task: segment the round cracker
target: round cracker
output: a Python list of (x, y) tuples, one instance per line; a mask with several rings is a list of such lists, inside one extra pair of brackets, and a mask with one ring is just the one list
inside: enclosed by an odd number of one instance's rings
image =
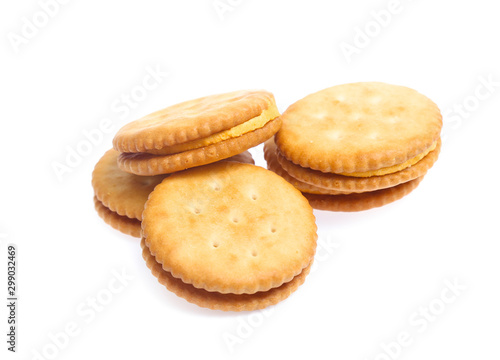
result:
[(402, 184), (390, 188), (368, 192), (354, 194), (340, 195), (322, 195), (302, 193), (309, 201), (312, 207), (319, 210), (324, 210), (340, 212), (354, 212), (367, 210), (386, 205), (402, 198), (407, 195), (415, 189), (423, 179), (423, 176)]
[(263, 127), (235, 138), (231, 138), (208, 146), (187, 151), (171, 155), (155, 155), (144, 153), (121, 153), (118, 158), (118, 166), (124, 171), (139, 175), (155, 175), (172, 173), (191, 168), (212, 163), (235, 155), (260, 144), (274, 135), (279, 129), (281, 125), (281, 120), (279, 117), (270, 121)]
[(158, 111), (125, 125), (118, 131), (113, 140), (114, 149), (120, 152), (133, 153), (147, 152), (154, 149), (158, 150), (164, 147), (200, 139), (231, 128), (258, 116), (265, 110), (276, 105), (273, 95), (266, 91), (237, 91), (228, 93), (208, 96), (180, 103)]
[(304, 283), (306, 277), (310, 271), (312, 263), (302, 270), (300, 274), (296, 276), (290, 281), (268, 291), (251, 294), (223, 294), (216, 292), (210, 292), (203, 289), (199, 289), (176, 278), (162, 268), (161, 264), (156, 261), (145, 244), (143, 239), (140, 244), (143, 249), (142, 255), (153, 275), (157, 278), (159, 283), (163, 285), (170, 291), (189, 302), (204, 308), (226, 311), (249, 311), (263, 309), (284, 300), (290, 296), (298, 287)]
[(94, 205), (96, 210), (98, 214), (104, 221), (106, 223), (115, 229), (125, 234), (135, 237), (140, 238), (141, 236), (141, 222), (136, 219), (132, 219), (125, 216), (122, 216), (112, 211), (106, 207), (94, 196)]
[(276, 137), (276, 142), (281, 153), (290, 161), (303, 167), (330, 173), (366, 172), (401, 164), (427, 150), (438, 139), (442, 126), (442, 116), (437, 106), (429, 99), (411, 88), (376, 82), (346, 84), (332, 87), (307, 96), (293, 104), (282, 114), (283, 124)]
[[(97, 198), (103, 205), (119, 215), (142, 220), (142, 214), (144, 207), (149, 195), (158, 184), (168, 175), (146, 176), (140, 176), (122, 171), (117, 164), (119, 153), (112, 149), (104, 154), (96, 165), (92, 175), (92, 185)], [(254, 164), (254, 160), (249, 152), (246, 151), (225, 160)]]
[(352, 177), (323, 172), (302, 167), (289, 161), (277, 150), (277, 160), (284, 170), (290, 175), (300, 181), (322, 188), (347, 192), (359, 193), (378, 190), (393, 187), (420, 177), (424, 176), (437, 160), (441, 149), (441, 140), (438, 138), (436, 148), (416, 164), (403, 170), (390, 174), (363, 178), (357, 177)]
[(274, 288), (292, 280), (309, 264), (315, 252), (317, 235), (315, 220), (311, 206), (298, 190), (282, 178), (272, 172), (256, 166), (231, 162), (221, 162), (173, 174), (157, 186), (148, 199), (143, 215), (142, 228), (146, 243), (158, 262), (175, 277), (197, 288), (224, 293), (249, 294)]

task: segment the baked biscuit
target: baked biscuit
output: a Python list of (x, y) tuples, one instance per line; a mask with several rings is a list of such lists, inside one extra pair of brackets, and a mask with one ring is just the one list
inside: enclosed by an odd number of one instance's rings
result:
[(293, 281), (311, 265), (316, 246), (317, 235), (314, 215), (308, 201), (291, 185), (282, 178), (271, 172), (256, 166), (231, 162), (219, 162), (173, 174), (156, 187), (147, 201), (143, 215), (142, 228), (145, 245), (150, 253), (168, 274), (193, 288), (230, 296), (246, 294), (261, 297), (263, 292), (273, 291), (287, 283), (294, 289)]
[(230, 93), (214, 95), (177, 104), (139, 119), (126, 125), (119, 130), (113, 141), (114, 148), (121, 153), (118, 159), (119, 166), (122, 170), (139, 175), (155, 175), (171, 173), (194, 167), (211, 163), (233, 156), (259, 144), (271, 137), (279, 130), (281, 123), (273, 95), (265, 91), (238, 91)]
[(314, 208), (336, 211), (359, 211), (383, 205), (402, 197), (415, 188), (438, 158), (441, 146), (440, 133), (442, 125), (442, 116), (437, 106), (428, 98), (409, 88), (381, 83), (372, 82), (347, 84), (332, 87), (310, 95), (290, 106), (281, 116), (283, 124), (274, 141), (270, 140), (265, 143), (265, 155), (269, 168), (282, 176), (303, 192)]
[(283, 125), (276, 137), (276, 143), (281, 154), (290, 161), (305, 168), (348, 176), (365, 177), (381, 175), (397, 172), (418, 162), (419, 157), (431, 151), (439, 139), (442, 123), (442, 117), (438, 108), (431, 100), (414, 90), (405, 87), (376, 82), (338, 85), (310, 95), (290, 106), (282, 115)]

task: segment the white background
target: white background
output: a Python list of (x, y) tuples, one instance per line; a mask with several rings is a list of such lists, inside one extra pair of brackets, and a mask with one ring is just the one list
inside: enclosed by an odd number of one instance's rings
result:
[[(188, 1), (145, 0), (139, 1), (70, 1), (44, 14), (39, 2), (32, 0), (2, 2), (0, 6), (0, 97), (1, 206), (0, 210), (1, 358), (11, 358), (6, 349), (6, 245), (14, 242), (18, 248), (19, 314), (18, 359), (35, 359), (35, 351), (53, 359), (214, 358), (253, 358), (389, 359), (388, 352), (400, 359), (442, 359), (499, 358), (500, 320), (498, 146), (500, 111), (500, 80), (499, 13), (490, 0), (462, 1), (402, 0), (389, 19), (375, 15), (394, 10), (389, 0), (365, 1), (221, 1), (232, 8), (219, 17), (212, 0)], [(445, 139), (440, 159), (418, 188), (406, 198), (382, 208), (359, 213), (315, 212), (321, 241), (315, 270), (296, 293), (267, 312), (236, 314), (201, 309), (176, 297), (158, 284), (141, 259), (138, 240), (113, 230), (96, 215), (92, 204), (91, 172), (96, 162), (111, 145), (112, 136), (123, 124), (179, 101), (232, 90), (262, 88), (273, 92), (281, 111), (305, 95), (336, 84), (373, 80), (409, 86), (433, 99), (445, 114)], [(107, 118), (114, 127), (59, 179), (52, 166), (65, 163), (67, 155), (85, 141), (84, 131), (98, 129), (100, 121)], [(131, 278), (100, 311), (92, 313), (87, 305), (89, 298), (105, 294), (114, 272), (124, 272)], [(151, 67), (170, 73), (145, 94), (138, 89)], [(348, 60), (340, 47), (353, 44), (360, 31), (371, 34)], [(117, 112), (117, 101), (134, 91), (141, 100)], [(441, 295), (449, 296), (445, 281), (459, 283), (459, 293), (444, 305)], [(423, 319), (420, 307), (434, 307), (433, 321)], [(260, 146), (252, 151), (259, 165), (265, 166)], [(487, 91), (480, 83), (489, 79), (497, 84)], [(24, 18), (39, 25), (30, 34)], [(61, 334), (68, 326), (73, 327), (71, 339)], [(401, 333), (409, 338), (400, 345), (394, 345)], [(376, 16), (385, 26), (374, 24)]]

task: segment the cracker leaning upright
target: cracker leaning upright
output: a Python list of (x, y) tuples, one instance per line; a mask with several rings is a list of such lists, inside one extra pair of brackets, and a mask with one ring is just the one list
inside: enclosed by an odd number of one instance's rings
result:
[[(144, 210), (142, 226), (145, 248), (171, 277), (191, 291), (180, 291), (178, 286), (166, 286), (179, 295), (201, 306), (224, 310), (251, 310), (265, 307), (283, 299), (303, 281), (303, 272), (309, 269), (315, 252), (317, 235), (314, 215), (308, 202), (293, 186), (277, 175), (259, 167), (239, 163), (221, 162), (175, 174), (164, 180), (151, 194)], [(200, 301), (204, 296), (199, 293), (219, 293), (208, 302)], [(226, 300), (217, 303), (216, 298)], [(155, 275), (160, 276), (160, 272), (156, 270)]]
[(156, 112), (126, 125), (118, 131), (113, 141), (114, 148), (121, 153), (118, 159), (118, 164), (122, 170), (139, 175), (154, 175), (171, 173), (190, 168), (215, 162), (238, 154), (267, 140), (279, 130), (281, 123), (273, 95), (265, 91), (237, 91), (231, 93), (209, 96), (181, 103)]

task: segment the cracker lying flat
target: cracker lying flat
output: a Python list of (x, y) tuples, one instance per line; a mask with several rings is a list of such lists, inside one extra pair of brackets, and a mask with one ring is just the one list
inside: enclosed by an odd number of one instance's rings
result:
[(359, 173), (377, 170), (404, 163), (429, 149), (438, 140), (442, 125), (442, 117), (438, 108), (431, 100), (414, 90), (405, 87), (373, 82), (338, 85), (307, 96), (289, 107), (282, 115), (283, 125), (276, 137), (276, 143), (281, 154), (290, 161), (303, 167), (324, 172), (340, 174)]
[(317, 235), (314, 215), (308, 202), (297, 189), (277, 175), (260, 167), (231, 162), (221, 162), (173, 174), (157, 186), (148, 199), (143, 215), (142, 229), (146, 244), (158, 263), (174, 277), (194, 287), (223, 294), (251, 294), (261, 291), (268, 291), (290, 281), (310, 264), (315, 251)]

